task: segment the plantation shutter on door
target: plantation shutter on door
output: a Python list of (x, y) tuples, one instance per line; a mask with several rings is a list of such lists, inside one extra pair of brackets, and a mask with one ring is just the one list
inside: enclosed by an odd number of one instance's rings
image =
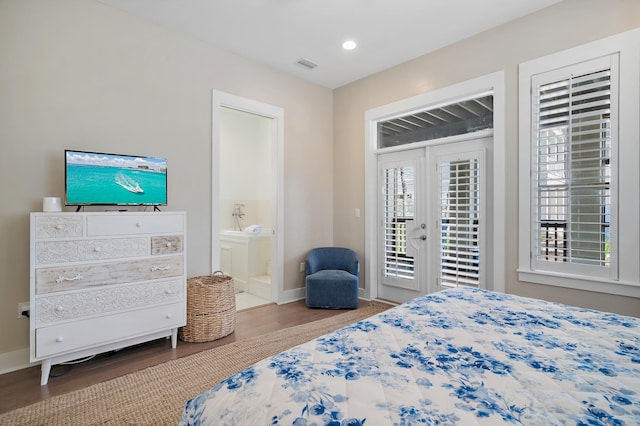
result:
[(384, 233), (384, 276), (405, 279), (414, 279), (414, 259), (407, 254), (407, 221), (411, 222), (415, 216), (415, 168), (411, 166), (397, 166), (384, 169), (384, 204), (383, 209), (384, 221), (383, 225)]
[(454, 160), (438, 160), (438, 176), (440, 184), (439, 199), (440, 258), (439, 273), (439, 284), (443, 287), (451, 287), (464, 286), (479, 287), (480, 279), (480, 220), (480, 204), (481, 188), (480, 164), (478, 158)]

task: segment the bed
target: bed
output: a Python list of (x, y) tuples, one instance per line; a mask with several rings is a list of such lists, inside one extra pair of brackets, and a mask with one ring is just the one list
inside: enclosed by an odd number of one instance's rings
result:
[(494, 425), (501, 424), (640, 425), (640, 319), (472, 288), (455, 288), (420, 297), (259, 362), (232, 376), (187, 402), (180, 425), (344, 425)]

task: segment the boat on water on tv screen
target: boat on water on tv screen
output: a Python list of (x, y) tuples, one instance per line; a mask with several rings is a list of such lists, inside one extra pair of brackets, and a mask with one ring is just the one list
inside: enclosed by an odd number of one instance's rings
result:
[(158, 206), (167, 204), (167, 162), (166, 158), (154, 157), (125, 155), (65, 150), (65, 205), (151, 205)]

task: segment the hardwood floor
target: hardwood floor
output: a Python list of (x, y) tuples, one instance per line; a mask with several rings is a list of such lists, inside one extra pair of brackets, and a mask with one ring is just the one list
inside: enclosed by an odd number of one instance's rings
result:
[[(314, 309), (307, 308), (303, 300), (282, 305), (270, 304), (238, 312), (235, 332), (228, 336), (211, 342), (199, 343), (190, 343), (179, 341), (176, 349), (172, 349), (168, 339), (162, 339), (110, 353), (101, 354), (88, 361), (71, 366), (59, 365), (53, 366), (48, 384), (40, 387), (40, 365), (13, 372), (0, 375), (0, 414), (50, 397), (66, 393), (174, 359), (190, 355), (208, 349), (257, 336), (269, 332), (330, 317), (346, 311), (344, 310)], [(368, 303), (361, 300), (361, 304)]]

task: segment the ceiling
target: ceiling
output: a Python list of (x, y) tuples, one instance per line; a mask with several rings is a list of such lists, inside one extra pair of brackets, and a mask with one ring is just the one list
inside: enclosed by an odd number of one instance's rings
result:
[[(102, 3), (209, 43), (311, 82), (334, 89), (456, 42), (554, 4), (562, 0), (186, 0), (96, 0)], [(359, 47), (349, 52), (340, 47), (346, 39), (353, 39)], [(297, 63), (302, 59), (318, 65), (310, 69)]]

